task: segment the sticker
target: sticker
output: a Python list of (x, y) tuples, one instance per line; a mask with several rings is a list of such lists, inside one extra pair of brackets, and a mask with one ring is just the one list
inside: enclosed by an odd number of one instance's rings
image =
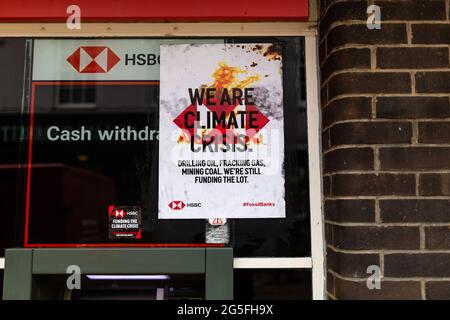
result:
[(226, 224), (227, 220), (228, 219), (222, 218), (212, 218), (208, 220), (211, 225), (222, 225)]
[(108, 207), (109, 221), (109, 239), (141, 239), (142, 234), (141, 221), (141, 206), (117, 206), (111, 205)]
[(205, 237), (205, 242), (212, 244), (229, 244), (230, 235), (229, 224), (226, 219), (220, 218), (215, 218), (213, 219), (209, 219), (206, 224)]

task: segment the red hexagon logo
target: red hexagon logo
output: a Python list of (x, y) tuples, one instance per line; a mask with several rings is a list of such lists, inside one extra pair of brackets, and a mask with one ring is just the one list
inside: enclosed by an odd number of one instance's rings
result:
[(168, 206), (173, 210), (181, 210), (187, 205), (182, 201), (172, 201)]
[(112, 69), (121, 59), (109, 48), (105, 46), (81, 46), (72, 53), (67, 59), (67, 60), (74, 68), (77, 72), (82, 73), (105, 73)]

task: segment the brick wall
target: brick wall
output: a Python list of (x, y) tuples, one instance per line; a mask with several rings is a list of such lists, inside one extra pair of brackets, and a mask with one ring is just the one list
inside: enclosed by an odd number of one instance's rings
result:
[[(392, 0), (388, 1), (346, 0), (320, 0), (320, 53), (325, 219), (327, 250), (327, 288), (330, 299), (450, 299), (450, 60), (449, 56), (450, 40), (449, 0)], [(381, 8), (381, 30), (369, 30), (366, 26), (368, 4), (378, 4)], [(368, 265), (379, 265), (382, 272), (381, 290), (369, 290), (366, 285)]]

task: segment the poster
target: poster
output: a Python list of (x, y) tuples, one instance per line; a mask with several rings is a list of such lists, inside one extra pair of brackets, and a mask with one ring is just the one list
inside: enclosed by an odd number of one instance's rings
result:
[(228, 218), (285, 218), (285, 187), (283, 171), (284, 153), (282, 67), (281, 47), (277, 44), (267, 43), (247, 44), (175, 44), (161, 45), (160, 86), (159, 183), (159, 219)]

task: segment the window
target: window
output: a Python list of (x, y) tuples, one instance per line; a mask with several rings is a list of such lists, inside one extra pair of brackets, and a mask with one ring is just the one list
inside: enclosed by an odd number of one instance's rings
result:
[[(1, 244), (3, 248), (20, 245), (31, 246), (60, 245), (64, 246), (118, 244), (124, 245), (143, 244), (182, 244), (205, 245), (205, 229), (208, 222), (202, 219), (184, 220), (159, 220), (157, 211), (158, 193), (158, 141), (147, 139), (132, 142), (115, 139), (106, 142), (98, 139), (61, 139), (63, 132), (77, 130), (115, 130), (122, 127), (134, 132), (158, 130), (159, 80), (134, 82), (52, 80), (32, 81), (32, 74), (36, 69), (33, 59), (34, 39), (5, 39), (0, 55), (8, 54), (18, 61), (7, 65), (15, 69), (13, 81), (0, 76), (13, 89), (0, 91), (2, 113), (6, 114), (5, 127), (15, 124), (21, 134), (17, 140), (7, 142), (8, 148), (1, 160), (4, 179), (16, 187), (11, 195), (4, 211), (15, 212), (7, 223), (10, 234), (5, 234)], [(268, 219), (233, 219), (229, 220), (230, 234), (230, 246), (234, 247), (236, 278), (242, 277), (247, 282), (255, 281), (255, 293), (259, 281), (273, 281), (280, 279), (291, 279), (310, 291), (313, 274), (307, 271), (287, 271), (282, 268), (311, 269), (311, 256), (320, 252), (321, 246), (313, 253), (311, 239), (315, 231), (321, 242), (320, 205), (320, 182), (311, 180), (311, 175), (320, 180), (319, 171), (311, 172), (311, 160), (316, 161), (314, 170), (319, 170), (317, 141), (308, 141), (315, 129), (314, 140), (318, 138), (318, 119), (314, 119), (317, 106), (316, 87), (315, 65), (308, 68), (306, 52), (315, 64), (315, 51), (314, 37), (295, 36), (285, 37), (236, 37), (221, 38), (138, 39), (143, 42), (154, 42), (156, 47), (163, 41), (241, 43), (278, 43), (283, 51), (283, 87), (285, 138), (285, 184), (286, 218)], [(107, 207), (116, 204), (142, 207), (142, 237), (137, 240), (109, 240)], [(318, 258), (318, 274), (323, 271)], [(265, 262), (270, 260), (271, 268), (266, 268)], [(28, 140), (32, 127), (32, 143)], [(250, 271), (253, 267), (267, 269)], [(262, 293), (253, 298), (267, 297)], [(318, 229), (312, 232), (311, 225)]]

